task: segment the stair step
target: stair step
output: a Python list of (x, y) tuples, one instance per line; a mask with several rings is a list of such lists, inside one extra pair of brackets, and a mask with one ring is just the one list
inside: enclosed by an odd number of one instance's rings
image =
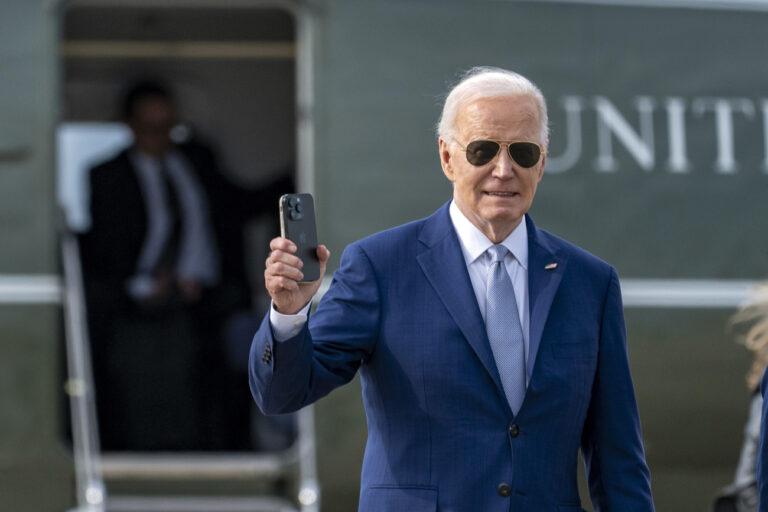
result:
[(203, 479), (244, 479), (277, 478), (283, 477), (297, 460), (294, 450), (272, 454), (244, 454), (240, 453), (220, 454), (191, 453), (181, 454), (157, 453), (104, 453), (101, 458), (101, 469), (105, 478), (110, 479)]
[(109, 496), (106, 505), (106, 512), (297, 512), (297, 508), (288, 501), (273, 497), (237, 497), (215, 496), (144, 496), (132, 495), (130, 496)]

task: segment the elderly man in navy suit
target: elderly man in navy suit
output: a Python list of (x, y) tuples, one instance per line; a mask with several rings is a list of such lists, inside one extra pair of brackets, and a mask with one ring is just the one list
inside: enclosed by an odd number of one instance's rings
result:
[[(250, 386), (257, 403), (266, 414), (293, 411), (319, 399), (360, 372), (368, 425), (359, 511), (458, 512), (582, 512), (577, 486), (577, 452), (582, 448), (592, 501), (597, 512), (649, 512), (654, 510), (634, 391), (629, 370), (619, 280), (614, 269), (589, 253), (536, 227), (527, 214), (545, 168), (548, 137), (546, 105), (540, 90), (524, 76), (497, 68), (475, 68), (447, 95), (438, 129), (440, 158), (444, 174), (453, 184), (453, 199), (429, 217), (370, 236), (347, 247), (329, 290), (309, 319), (309, 304), (320, 283), (301, 283), (302, 265), (290, 240), (274, 238), (264, 277), (274, 304), (254, 338), (250, 360)], [(323, 271), (330, 252), (322, 245), (317, 252)]]

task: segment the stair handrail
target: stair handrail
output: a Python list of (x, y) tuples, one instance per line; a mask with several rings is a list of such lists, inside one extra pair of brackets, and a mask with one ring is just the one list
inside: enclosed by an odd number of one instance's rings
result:
[(75, 473), (77, 508), (70, 512), (105, 512), (106, 493), (100, 459), (100, 445), (96, 412), (95, 391), (89, 343), (82, 275), (78, 243), (75, 234), (65, 228), (61, 234), (61, 249), (64, 287), (62, 300), (63, 304), (68, 373), (65, 388), (70, 400), (72, 440)]

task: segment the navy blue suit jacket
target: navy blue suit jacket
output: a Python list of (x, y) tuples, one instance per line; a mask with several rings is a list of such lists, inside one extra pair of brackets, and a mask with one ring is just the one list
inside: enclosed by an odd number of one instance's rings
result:
[(347, 247), (330, 288), (301, 332), (290, 340), (275, 342), (267, 316), (253, 341), (250, 360), (250, 387), (259, 406), (266, 414), (293, 411), (313, 402), (354, 377), (360, 371), (369, 435), (362, 470), (359, 511), (436, 512), (581, 512), (577, 484), (577, 454), (580, 446), (587, 465), (591, 498), (598, 512), (649, 512), (653, 510), (648, 471), (644, 457), (638, 414), (627, 358), (625, 332), (618, 277), (613, 268), (579, 248), (536, 228), (528, 216), (529, 256), (530, 350), (527, 368), (531, 383), (517, 417), (507, 403), (447, 204), (430, 217), (373, 235)]
[(768, 399), (765, 397), (768, 392), (768, 369), (767, 367), (762, 378), (760, 388), (763, 399), (761, 419), (760, 438), (757, 462), (757, 481), (759, 493), (759, 512), (768, 512), (768, 433), (765, 432), (768, 427)]

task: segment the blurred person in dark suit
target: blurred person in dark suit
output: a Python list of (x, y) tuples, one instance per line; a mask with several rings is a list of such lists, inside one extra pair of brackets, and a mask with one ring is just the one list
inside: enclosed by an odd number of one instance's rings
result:
[(175, 143), (170, 132), (177, 123), (176, 103), (170, 91), (160, 83), (141, 82), (130, 89), (123, 100), (122, 113), (134, 136), (133, 145), (90, 171), (90, 229), (80, 237), (97, 392), (97, 406), (104, 450), (238, 449), (248, 447), (248, 392), (227, 369), (221, 333), (227, 318), (235, 312), (249, 309), (252, 296), (244, 262), (244, 226), (253, 217), (275, 211), (279, 196), (293, 188), (288, 176), (259, 189), (245, 190), (226, 180), (211, 149), (194, 140)]

